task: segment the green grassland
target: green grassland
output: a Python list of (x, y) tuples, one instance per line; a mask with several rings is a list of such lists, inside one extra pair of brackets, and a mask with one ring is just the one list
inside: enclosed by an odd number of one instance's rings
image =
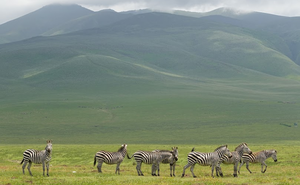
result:
[(294, 127), (294, 123), (299, 123), (299, 98), (297, 92), (300, 92), (298, 86), (292, 91), (285, 92), (283, 87), (270, 85), (272, 87), (265, 86), (266, 89), (271, 88), (278, 89), (275, 91), (251, 90), (248, 94), (246, 89), (234, 87), (237, 83), (231, 84), (228, 91), (218, 91), (219, 86), (225, 85), (221, 84), (210, 84), (206, 87), (193, 89), (186, 88), (147, 93), (140, 94), (115, 96), (88, 94), (89, 95), (68, 93), (52, 96), (49, 92), (45, 95), (41, 94), (30, 100), (25, 100), (20, 97), (14, 102), (2, 103), (0, 116), (1, 122), (0, 136), (2, 143), (13, 144), (39, 143), (50, 137), (57, 143), (78, 144), (83, 143), (92, 144), (99, 143), (104, 144), (127, 143), (174, 144), (218, 144), (226, 142), (237, 142), (241, 141), (257, 143), (267, 143), (285, 140), (290, 141), (299, 140), (299, 128)]
[[(193, 178), (189, 169), (186, 170), (186, 176), (181, 178), (183, 166), (187, 164), (187, 155), (194, 146), (196, 151), (206, 152), (210, 152), (221, 145), (177, 145), (179, 148), (179, 159), (176, 165), (176, 177), (169, 177), (169, 165), (165, 164), (161, 164), (160, 177), (151, 177), (151, 166), (143, 164), (142, 169), (145, 176), (138, 176), (135, 168), (136, 166), (133, 159), (124, 159), (120, 167), (121, 171), (119, 175), (114, 174), (116, 165), (111, 165), (103, 164), (102, 169), (103, 173), (98, 173), (97, 168), (93, 166), (93, 159), (96, 152), (100, 150), (115, 151), (119, 148), (119, 145), (113, 144), (109, 145), (105, 144), (93, 145), (76, 145), (56, 144), (53, 142), (53, 153), (49, 173), (51, 177), (44, 177), (42, 174), (42, 165), (33, 165), (31, 169), (33, 176), (29, 176), (27, 168), (23, 176), (21, 165), (19, 164), (22, 159), (22, 153), (29, 148), (42, 149), (46, 146), (42, 144), (36, 144), (0, 145), (0, 183), (3, 184), (245, 184), (300, 184), (300, 177), (298, 173), (300, 168), (298, 159), (300, 150), (300, 142), (285, 142), (270, 144), (248, 144), (252, 151), (259, 151), (265, 149), (276, 149), (278, 153), (277, 157), (279, 161), (275, 163), (270, 157), (266, 162), (268, 166), (267, 170), (264, 174), (260, 172), (260, 164), (250, 164), (249, 167), (253, 173), (248, 172), (245, 166), (241, 167), (241, 172), (238, 178), (233, 178), (233, 165), (222, 165), (222, 169), (224, 174), (223, 178), (219, 177), (211, 178), (211, 167), (196, 165), (194, 172), (197, 178)], [(168, 149), (175, 145), (168, 145), (128, 144), (128, 152), (130, 155), (139, 150)], [(232, 143), (228, 145), (231, 151), (240, 143)]]

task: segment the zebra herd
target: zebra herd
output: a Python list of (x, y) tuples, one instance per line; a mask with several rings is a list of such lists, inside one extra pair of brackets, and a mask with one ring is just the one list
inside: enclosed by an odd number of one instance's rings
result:
[[(275, 162), (277, 162), (277, 150), (265, 150), (253, 153), (248, 146), (247, 143), (242, 143), (237, 146), (233, 152), (230, 152), (227, 145), (220, 146), (210, 153), (196, 152), (193, 148), (187, 157), (188, 163), (184, 166), (181, 178), (185, 176), (185, 170), (189, 167), (193, 177), (196, 177), (193, 171), (196, 164), (204, 166), (211, 166), (211, 176), (214, 177), (214, 171), (216, 171), (216, 175), (223, 177), (221, 166), (222, 163), (227, 164), (234, 164), (234, 171), (233, 176), (237, 178), (237, 170), (240, 174), (240, 169), (246, 162), (246, 167), (249, 172), (252, 173), (249, 168), (249, 163), (261, 163), (261, 172), (265, 173), (267, 169), (267, 166), (265, 162), (268, 158), (272, 157)], [(150, 152), (148, 151), (137, 151), (130, 157), (127, 152), (127, 144), (123, 144), (117, 152), (102, 151), (96, 152), (94, 159), (94, 167), (98, 161), (97, 169), (99, 173), (103, 173), (101, 169), (103, 162), (107, 164), (117, 164), (115, 173), (120, 175), (120, 166), (126, 155), (128, 159), (134, 158), (136, 162), (136, 169), (139, 176), (143, 176), (141, 169), (142, 163), (148, 164), (152, 164), (151, 172), (152, 176), (159, 176), (159, 167), (160, 163), (166, 164), (170, 164), (170, 177), (175, 176), (175, 167), (178, 160), (178, 147), (172, 147), (172, 150), (154, 150)], [(45, 149), (41, 151), (30, 149), (25, 150), (21, 164), (24, 162), (22, 166), (23, 174), (25, 174), (24, 170), (28, 162), (28, 170), (30, 175), (32, 176), (30, 169), (32, 163), (43, 164), (43, 174), (45, 177), (45, 165), (47, 168), (47, 176), (49, 176), (49, 163), (51, 159), (52, 147), (52, 141), (48, 139)], [(241, 163), (238, 170), (237, 169), (239, 163)]]

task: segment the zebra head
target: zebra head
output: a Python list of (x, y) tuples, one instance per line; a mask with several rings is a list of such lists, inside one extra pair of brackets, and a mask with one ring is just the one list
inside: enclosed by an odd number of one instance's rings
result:
[(52, 141), (51, 140), (47, 140), (47, 144), (45, 148), (45, 150), (49, 153), (53, 152), (52, 151)]
[(230, 159), (232, 156), (232, 155), (230, 151), (227, 146), (228, 145), (223, 145), (225, 146), (221, 146), (216, 149), (215, 148), (215, 153), (217, 151), (219, 154), (228, 156)]
[(277, 162), (277, 151), (275, 150), (270, 150), (271, 154), (272, 159), (273, 157), (274, 162)]
[(175, 161), (179, 160), (178, 159), (179, 152), (178, 151), (178, 147), (172, 147), (172, 153), (174, 157)]
[(118, 150), (118, 152), (125, 154), (123, 155), (125, 156), (127, 152), (127, 144), (125, 144), (121, 145), (121, 146)]
[(238, 146), (235, 150), (235, 151), (239, 151), (239, 148), (243, 153), (252, 154), (252, 152), (250, 148), (248, 147), (247, 143), (242, 143), (242, 144)]

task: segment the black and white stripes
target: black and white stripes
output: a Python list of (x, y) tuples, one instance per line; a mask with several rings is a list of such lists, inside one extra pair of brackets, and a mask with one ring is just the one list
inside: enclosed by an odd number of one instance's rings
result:
[(100, 151), (95, 154), (94, 161), (94, 167), (97, 161), (98, 162), (97, 169), (98, 167), (98, 172), (100, 172), (101, 174), (102, 170), (101, 169), (103, 162), (107, 164), (117, 164), (115, 173), (118, 174), (116, 173), (120, 174), (120, 169), (119, 167), (120, 165), (127, 153), (127, 144), (123, 144), (120, 149), (116, 152)]
[(188, 154), (188, 164), (184, 166), (184, 167), (182, 175), (183, 178), (185, 174), (185, 170), (190, 167), (191, 167), (190, 171), (191, 170), (193, 177), (196, 177), (193, 172), (193, 170), (195, 166), (197, 163), (201, 165), (206, 166), (210, 165), (212, 167), (212, 171), (211, 176), (214, 177), (213, 175), (214, 169), (218, 164), (223, 156), (226, 155), (229, 157), (233, 156), (231, 154), (231, 153), (227, 147), (227, 145), (225, 145), (217, 148), (214, 152), (208, 153), (195, 152), (193, 147), (192, 151)]
[(141, 167), (142, 163), (148, 164), (152, 164), (152, 168), (151, 172), (152, 176), (156, 176), (156, 169), (157, 171), (159, 167), (159, 163), (160, 163), (164, 160), (171, 160), (171, 158), (175, 158), (175, 156), (173, 152), (168, 152), (170, 151), (164, 152), (166, 151), (160, 152), (137, 151), (130, 157), (127, 154), (128, 159), (134, 158), (137, 164), (136, 169), (139, 176), (143, 176), (143, 174), (141, 170)]
[(32, 149), (27, 149), (23, 154), (23, 160), (21, 161), (21, 165), (24, 161), (23, 167), (22, 165), (23, 173), (24, 175), (25, 173), (25, 171), (24, 170), (27, 164), (28, 163), (29, 163), (27, 168), (31, 176), (32, 176), (32, 174), (30, 170), (32, 163), (41, 164), (43, 164), (43, 175), (45, 175), (45, 165), (47, 168), (47, 176), (49, 176), (49, 163), (51, 159), (52, 147), (52, 143), (49, 139), (46, 146), (45, 149), (45, 150), (40, 151)]
[[(241, 163), (238, 171), (240, 174), (240, 168), (242, 167), (244, 163), (246, 163), (246, 167), (249, 172), (252, 173), (249, 168), (249, 163), (261, 163), (261, 172), (264, 173), (266, 172), (267, 168), (267, 164), (265, 163), (266, 159), (270, 158), (271, 157), (273, 158), (274, 162), (277, 162), (277, 151), (273, 149), (271, 150), (265, 150), (258, 152), (257, 152), (250, 154), (244, 154), (241, 159)], [(265, 169), (262, 168), (265, 166)]]

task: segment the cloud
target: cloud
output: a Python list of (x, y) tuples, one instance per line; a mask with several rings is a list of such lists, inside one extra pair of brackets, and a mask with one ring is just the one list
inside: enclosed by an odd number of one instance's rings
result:
[(280, 15), (293, 16), (300, 16), (300, 1), (296, 0), (225, 0), (1, 0), (0, 13), (0, 24), (7, 21), (11, 20), (31, 12), (49, 4), (57, 3), (78, 4), (96, 11), (109, 8), (118, 11), (123, 11), (137, 9), (143, 9), (147, 8), (157, 10), (171, 10), (176, 9), (192, 11), (203, 12), (211, 11), (211, 10), (222, 7), (227, 7), (249, 11), (256, 11), (263, 12)]

